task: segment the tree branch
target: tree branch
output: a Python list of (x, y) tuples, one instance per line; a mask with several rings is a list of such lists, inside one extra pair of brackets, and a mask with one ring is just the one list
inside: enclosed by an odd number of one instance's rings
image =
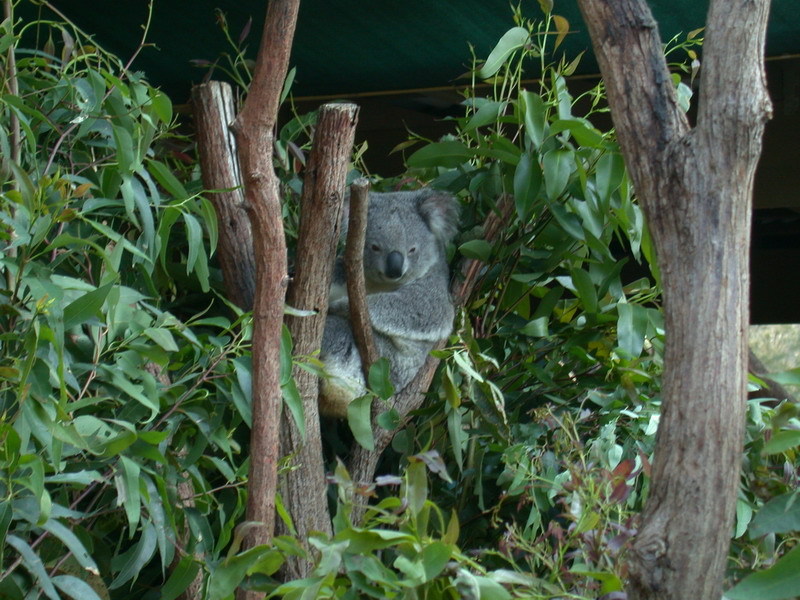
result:
[(645, 0), (578, 0), (602, 71), (620, 145), (656, 246), (662, 276), (666, 340), (662, 389), (663, 402), (654, 458), (650, 493), (642, 515), (642, 523), (629, 551), (628, 597), (632, 600), (666, 600), (690, 598), (719, 598), (735, 510), (745, 417), (750, 220), (753, 180), (768, 105), (763, 84), (763, 41), (769, 0), (751, 0), (735, 3), (712, 0), (707, 23), (698, 125), (692, 132), (678, 106), (654, 21)]
[(379, 358), (367, 305), (363, 259), (369, 200), (369, 181), (365, 178), (360, 178), (351, 184), (351, 192), (349, 206), (349, 219), (345, 255), (346, 280), (351, 327), (360, 356), (365, 381), (368, 381), (370, 368)]
[[(671, 146), (689, 132), (689, 123), (678, 103), (677, 96), (667, 65), (657, 24), (645, 0), (579, 0), (578, 4), (591, 37), (593, 46), (602, 74), (614, 124), (627, 167), (638, 192), (652, 197), (656, 195), (654, 189), (648, 188), (654, 156), (663, 156)], [(632, 69), (637, 70), (637, 77), (629, 77)]]
[[(243, 108), (234, 125), (245, 188), (245, 194), (254, 236), (254, 251), (256, 270), (256, 290), (254, 302), (252, 423), (250, 449), (251, 458), (248, 489), (247, 520), (263, 524), (248, 535), (245, 541), (246, 548), (268, 543), (272, 538), (274, 529), (280, 420), (282, 401), (279, 372), (280, 364), (280, 345), (285, 294), (288, 282), (286, 250), (277, 178), (273, 166), (273, 137), (282, 88), (286, 75), (300, 0), (271, 0), (268, 5), (253, 81)], [(238, 598), (256, 598), (262, 595), (240, 591)]]
[[(764, 125), (771, 117), (771, 104), (767, 91), (764, 57), (766, 26), (770, 4), (769, 0), (755, 0), (736, 4), (736, 19), (731, 19), (731, 2), (714, 0), (710, 3), (703, 47), (702, 83), (699, 96), (697, 130), (701, 149), (710, 160), (728, 163), (744, 152), (752, 153), (744, 160), (755, 161), (760, 156), (761, 136), (759, 131), (756, 144), (752, 144), (755, 124)], [(748, 102), (731, 102), (731, 90), (748, 98)], [(719, 145), (720, 139), (731, 140), (730, 144)]]

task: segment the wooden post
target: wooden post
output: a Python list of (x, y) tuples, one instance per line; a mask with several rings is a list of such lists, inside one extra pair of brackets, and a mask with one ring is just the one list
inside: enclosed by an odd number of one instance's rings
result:
[(254, 262), (251, 223), (246, 211), (235, 138), (230, 128), (235, 118), (234, 98), (230, 85), (224, 82), (213, 81), (193, 87), (192, 94), (196, 133), (204, 189), (212, 192), (211, 198), (216, 212), (219, 232), (218, 257), (224, 280), (228, 299), (244, 310), (252, 309), (255, 290), (255, 266)]
[[(342, 207), (349, 162), (352, 153), (358, 110), (354, 104), (328, 104), (321, 107), (305, 175), (301, 205), (296, 271), (288, 296), (288, 304), (294, 308), (315, 311), (314, 315), (303, 317), (287, 316), (286, 323), (292, 335), (295, 356), (309, 355), (319, 349), (324, 328), (333, 263), (339, 236)], [(331, 534), (331, 522), (327, 502), (325, 474), (321, 446), (318, 404), (318, 377), (296, 366), (292, 371), (303, 403), (306, 438), (302, 437), (291, 416), (283, 412), (281, 449), (283, 456), (291, 456), (293, 469), (289, 470), (281, 486), (284, 505), (291, 515), (300, 540), (304, 543), (312, 530)], [(286, 574), (293, 579), (307, 576), (312, 564), (291, 557), (286, 566)]]

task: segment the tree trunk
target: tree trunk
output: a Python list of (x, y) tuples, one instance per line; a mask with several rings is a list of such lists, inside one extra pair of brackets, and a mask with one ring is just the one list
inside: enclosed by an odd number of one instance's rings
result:
[[(329, 104), (321, 107), (305, 176), (301, 204), (296, 271), (287, 302), (294, 308), (315, 311), (314, 315), (303, 317), (288, 316), (286, 320), (294, 342), (294, 354), (300, 356), (309, 355), (319, 350), (326, 317), (333, 262), (339, 237), (341, 214), (348, 167), (353, 145), (358, 109), (354, 104)], [(290, 415), (284, 412), (281, 443), (282, 455), (291, 456), (293, 469), (288, 471), (282, 488), (284, 505), (291, 515), (300, 540), (305, 543), (312, 530), (331, 534), (331, 522), (327, 503), (325, 474), (321, 446), (318, 404), (318, 377), (295, 366), (293, 376), (303, 403), (305, 426), (304, 439)], [(286, 564), (287, 575), (294, 579), (307, 576), (312, 564), (292, 557)]]
[(235, 117), (234, 99), (230, 85), (224, 82), (213, 81), (192, 87), (192, 96), (196, 135), (204, 188), (215, 192), (211, 197), (217, 214), (219, 241), (217, 250), (228, 299), (244, 310), (252, 309), (255, 289), (254, 264), (251, 223), (246, 212), (235, 139), (230, 129)]
[[(245, 538), (245, 548), (270, 543), (274, 530), (280, 419), (282, 404), (280, 381), (280, 345), (285, 294), (288, 283), (286, 249), (278, 182), (273, 166), (273, 139), (281, 92), (286, 75), (300, 0), (270, 0), (252, 83), (242, 111), (232, 126), (236, 136), (248, 210), (253, 230), (256, 282), (254, 303), (252, 424), (250, 446), (251, 457), (248, 487), (247, 520), (262, 524)], [(238, 594), (239, 598), (259, 598), (261, 594), (247, 592)]]
[(760, 152), (764, 124), (770, 113), (763, 68), (763, 51), (769, 0), (751, 0), (734, 4), (720, 0), (712, 0), (708, 14), (697, 125), (692, 130), (678, 104), (664, 57), (657, 27), (645, 0), (578, 0), (601, 68), (620, 145), (656, 245), (664, 292), (666, 342), (663, 381), (663, 410), (657, 439), (650, 494), (629, 557), (629, 599), (719, 599), (735, 511), (743, 437), (746, 391), (750, 218), (754, 172)]

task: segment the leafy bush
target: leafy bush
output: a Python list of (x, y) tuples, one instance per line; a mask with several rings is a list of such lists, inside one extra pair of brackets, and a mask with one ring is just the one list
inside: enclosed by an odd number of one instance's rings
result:
[[(440, 398), (417, 425), (417, 444), (438, 449), (458, 473), (453, 484), (441, 488), (444, 506), (456, 510), (462, 523), (462, 543), (488, 548), (486, 564), (518, 569), (542, 578), (527, 591), (543, 598), (555, 594), (597, 595), (621, 589), (619, 551), (647, 488), (641, 475), (649, 466), (658, 412), (658, 377), (662, 363), (663, 331), (656, 277), (631, 276), (622, 270), (628, 260), (639, 262), (638, 272), (647, 275), (653, 252), (640, 209), (634, 198), (612, 130), (602, 131), (590, 119), (606, 111), (600, 84), (573, 98), (565, 80), (578, 63), (548, 62), (570, 25), (552, 13), (539, 23), (517, 16), (517, 26), (508, 31), (473, 76), (490, 84), (491, 96), (477, 97), (475, 84), (465, 92), (465, 116), (455, 119), (456, 133), (447, 139), (427, 144), (410, 155), (407, 164), (421, 176), (463, 197), (476, 226), (493, 210), (506, 215), (499, 238), (487, 242), (478, 234), (460, 244), (460, 253), (484, 263), (480, 285), (468, 302), (442, 377)], [(532, 89), (521, 82), (531, 65), (543, 75)]]
[[(189, 322), (176, 317), (189, 290), (208, 293), (213, 281), (207, 258), (216, 238), (214, 212), (196, 180), (182, 183), (168, 158), (170, 145), (183, 142), (169, 135), (173, 117), (172, 103), (165, 95), (68, 25), (45, 22), (18, 24), (8, 20), (3, 23), (2, 51), (5, 94), (0, 105), (0, 142), (2, 149), (0, 328), (0, 496), (0, 534), (3, 546), (0, 596), (23, 599), (30, 589), (51, 598), (126, 597), (132, 584), (153, 585), (175, 563), (175, 578), (200, 568), (191, 555), (198, 550), (213, 559), (224, 548), (243, 509), (242, 474), (247, 470), (232, 431), (249, 419), (248, 323), (194, 312)], [(49, 40), (42, 51), (15, 47), (35, 29), (39, 39)]]
[[(620, 592), (626, 577), (624, 551), (638, 524), (637, 515), (645, 501), (660, 407), (659, 380), (663, 358), (663, 335), (658, 274), (647, 229), (627, 178), (612, 131), (599, 129), (605, 107), (601, 83), (573, 98), (565, 80), (578, 62), (547, 62), (570, 27), (563, 18), (551, 14), (538, 23), (516, 14), (517, 25), (504, 35), (487, 59), (473, 71), (473, 85), (465, 91), (464, 116), (454, 119), (454, 135), (426, 143), (407, 157), (411, 175), (456, 194), (464, 200), (468, 222), (458, 253), (482, 263), (480, 284), (465, 306), (428, 406), (394, 441), (398, 472), (421, 451), (437, 451), (452, 478), (436, 479), (429, 492), (432, 502), (459, 522), (459, 544), (472, 559), (471, 572), (496, 579), (522, 597), (593, 597)], [(743, 575), (742, 564), (767, 566), (775, 559), (775, 537), (779, 540), (778, 556), (796, 544), (791, 486), (797, 482), (796, 408), (784, 403), (777, 412), (763, 399), (751, 401), (747, 455), (753, 470), (746, 470), (732, 555), (731, 583)], [(761, 598), (768, 586), (776, 586), (782, 599), (797, 586), (795, 551), (768, 572), (755, 574), (742, 598)], [(674, 82), (687, 110), (696, 65), (675, 64)], [(666, 50), (696, 59), (697, 31), (671, 41)], [(491, 212), (503, 215), (500, 235), (488, 240), (480, 226)], [(767, 503), (752, 491), (766, 484), (783, 494)], [(521, 83), (531, 62), (543, 76), (532, 88)], [(444, 573), (443, 597), (453, 593), (453, 575)], [(490, 95), (478, 96), (481, 81), (490, 83)], [(774, 540), (771, 548), (758, 539), (765, 535)]]

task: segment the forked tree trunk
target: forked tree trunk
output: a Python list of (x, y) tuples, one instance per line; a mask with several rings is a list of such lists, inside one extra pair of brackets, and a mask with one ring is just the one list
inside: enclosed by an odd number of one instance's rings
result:
[(760, 154), (763, 127), (770, 114), (763, 67), (763, 52), (769, 0), (750, 0), (734, 3), (712, 0), (707, 19), (697, 123), (693, 129), (680, 109), (666, 65), (657, 27), (645, 0), (578, 0), (601, 68), (619, 141), (656, 246), (663, 285), (666, 339), (662, 416), (657, 438), (650, 494), (629, 557), (629, 599), (718, 600), (722, 594), (722, 581), (735, 513), (743, 439), (746, 393), (750, 220), (754, 171)]

